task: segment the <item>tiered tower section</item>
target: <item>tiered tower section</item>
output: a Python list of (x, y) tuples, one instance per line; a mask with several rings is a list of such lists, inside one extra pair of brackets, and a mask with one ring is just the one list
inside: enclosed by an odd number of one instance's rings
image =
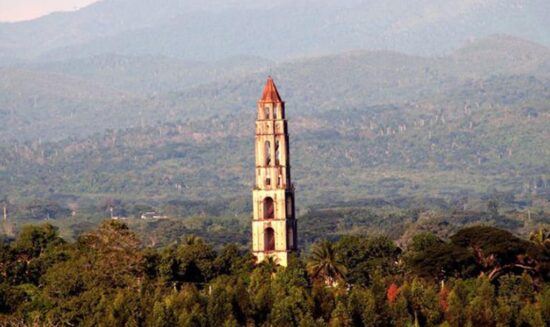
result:
[(269, 77), (260, 100), (257, 106), (257, 112), (255, 146), (255, 156), (256, 164), (255, 173), (256, 179), (253, 194), (253, 220), (252, 225), (253, 241), (251, 245), (259, 263), (268, 257), (273, 257), (277, 263), (283, 266), (287, 266), (289, 252), (297, 250), (297, 224), (295, 219), (294, 198), (294, 188), (291, 180), (289, 154), (289, 140), (285, 115), (285, 106), (271, 77)]

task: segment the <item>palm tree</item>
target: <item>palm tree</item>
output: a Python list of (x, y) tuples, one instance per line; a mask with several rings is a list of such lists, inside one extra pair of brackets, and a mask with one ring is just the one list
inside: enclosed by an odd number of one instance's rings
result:
[(8, 207), (10, 206), (10, 203), (6, 195), (5, 197), (0, 198), (0, 216), (2, 216), (4, 220), (7, 220)]
[(268, 273), (273, 277), (274, 277), (276, 273), (279, 266), (277, 258), (271, 256), (267, 256), (259, 265), (264, 269), (264, 271)]
[(308, 271), (313, 280), (323, 280), (326, 285), (332, 286), (336, 286), (340, 280), (344, 282), (347, 269), (336, 257), (336, 252), (332, 243), (326, 240), (322, 240), (314, 245), (307, 266)]
[(547, 228), (539, 228), (539, 229), (535, 231), (530, 234), (530, 241), (542, 247), (547, 250), (550, 250), (550, 230)]
[(195, 245), (200, 244), (203, 242), (202, 238), (199, 237), (195, 235), (188, 235), (183, 238), (183, 244), (188, 245)]

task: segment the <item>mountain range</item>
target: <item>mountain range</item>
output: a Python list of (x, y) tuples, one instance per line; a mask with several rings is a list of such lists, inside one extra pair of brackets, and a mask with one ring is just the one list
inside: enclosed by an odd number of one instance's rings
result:
[[(95, 214), (106, 200), (156, 207), (179, 216), (204, 213), (247, 213), (252, 176), (253, 130), (257, 101), (267, 76), (272, 74), (287, 105), (291, 143), (291, 159), (299, 209), (374, 198), (393, 199), (441, 199), (466, 206), (496, 193), (509, 205), (522, 207), (550, 203), (549, 145), (550, 57), (547, 14), (549, 4), (544, 1), (424, 1), (262, 1), (184, 1), (106, 0), (72, 13), (58, 13), (28, 22), (0, 24), (0, 199), (8, 195), (9, 200), (42, 216), (34, 209), (54, 201), (62, 214), (91, 205)], [(30, 217), (24, 209), (20, 217)]]
[[(376, 196), (391, 197), (425, 195), (454, 198), (474, 194), (478, 196), (496, 191), (516, 194), (521, 199), (548, 193), (550, 189), (550, 176), (546, 164), (550, 158), (549, 138), (550, 50), (538, 44), (507, 36), (494, 36), (471, 43), (447, 56), (435, 58), (408, 55), (385, 51), (358, 51), (275, 64), (270, 70), (276, 77), (282, 97), (287, 101), (294, 173), (302, 204), (352, 200)], [(105, 69), (95, 70), (92, 64), (84, 74), (72, 66), (35, 64), (5, 69), (0, 86), (0, 102), (5, 109), (0, 180), (6, 193), (22, 198), (85, 199), (101, 197), (121, 197), (129, 200), (151, 202), (180, 198), (196, 201), (211, 197), (228, 200), (246, 198), (253, 172), (251, 159), (255, 105), (268, 71), (244, 65), (241, 71), (230, 65), (219, 80), (196, 85), (181, 78), (180, 84), (159, 94), (143, 92), (151, 85), (173, 77), (174, 71), (161, 71), (151, 79), (141, 79), (131, 60), (120, 65), (108, 79)], [(195, 69), (209, 69), (209, 64), (196, 64)], [(320, 176), (332, 176), (327, 181)]]
[(189, 60), (220, 60), (235, 56), (257, 56), (279, 61), (298, 57), (332, 54), (355, 49), (388, 50), (424, 55), (444, 54), (459, 47), (467, 41), (493, 34), (508, 34), (528, 39), (546, 45), (550, 45), (550, 24), (547, 18), (550, 11), (550, 2), (543, 0), (476, 0), (459, 2), (450, 0), (437, 1), (425, 0), (408, 1), (402, 0), (346, 0), (342, 1), (316, 0), (205, 1), (189, 0), (103, 0), (75, 12), (53, 14), (32, 21), (0, 24), (0, 57), (4, 62), (26, 60), (54, 61), (108, 54), (127, 55), (160, 55)]
[[(542, 91), (533, 95), (544, 100), (548, 94), (546, 88), (550, 72), (550, 51), (546, 47), (524, 40), (507, 36), (497, 35), (470, 43), (446, 56), (434, 58), (409, 55), (386, 51), (352, 51), (337, 55), (324, 56), (279, 63), (274, 63), (255, 57), (239, 57), (213, 63), (191, 62), (163, 57), (145, 57), (103, 56), (59, 62), (18, 64), (0, 68), (0, 115), (5, 123), (0, 133), (0, 140), (61, 140), (65, 138), (86, 136), (107, 130), (152, 125), (160, 123), (252, 111), (265, 76), (272, 74), (280, 81), (280, 88), (289, 104), (289, 114), (307, 114), (330, 110), (360, 109), (378, 104), (403, 103), (437, 98), (444, 106), (446, 96), (454, 94), (483, 81), (498, 76), (517, 76), (532, 77), (534, 84), (541, 83)], [(501, 98), (484, 100), (500, 101), (506, 99), (508, 90), (502, 90)], [(528, 89), (523, 92), (534, 92)]]

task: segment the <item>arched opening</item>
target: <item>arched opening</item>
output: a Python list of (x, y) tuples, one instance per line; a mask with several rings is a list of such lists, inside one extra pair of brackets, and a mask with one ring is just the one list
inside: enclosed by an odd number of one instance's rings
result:
[(276, 141), (275, 142), (275, 153), (276, 165), (279, 165), (280, 163), (280, 145), (278, 140)]
[(267, 105), (264, 109), (264, 115), (266, 120), (270, 119), (270, 109)]
[(273, 119), (276, 120), (278, 119), (277, 107), (274, 107), (273, 110)]
[(274, 251), (275, 249), (275, 234), (273, 228), (269, 227), (265, 229), (264, 234), (264, 251)]
[(270, 147), (270, 143), (269, 141), (265, 141), (264, 149), (265, 151), (265, 159), (266, 165), (269, 165), (271, 161), (271, 154)]
[(287, 195), (286, 204), (286, 214), (287, 218), (293, 218), (293, 198), (291, 195)]
[(290, 249), (294, 249), (294, 231), (292, 227), (290, 225), (287, 229), (287, 240), (288, 248)]
[(274, 217), (274, 202), (272, 198), (270, 197), (268, 197), (264, 199), (263, 203), (263, 207), (264, 219), (273, 219)]

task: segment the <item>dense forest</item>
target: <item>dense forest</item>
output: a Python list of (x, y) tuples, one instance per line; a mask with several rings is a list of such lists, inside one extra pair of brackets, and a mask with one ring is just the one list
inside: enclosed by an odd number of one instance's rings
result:
[(413, 236), (407, 245), (399, 247), (387, 236), (348, 235), (332, 241), (318, 239), (309, 251), (293, 256), (288, 267), (280, 267), (271, 259), (255, 265), (253, 255), (237, 245), (227, 244), (217, 249), (199, 237), (188, 235), (177, 242), (161, 248), (144, 247), (138, 237), (124, 224), (114, 220), (108, 220), (92, 230), (82, 234), (73, 242), (68, 242), (59, 236), (57, 229), (49, 224), (25, 226), (14, 240), (1, 243), (0, 290), (0, 324), (14, 326), (363, 326), (546, 326), (550, 321), (550, 232), (542, 229), (533, 232), (529, 239), (518, 238), (509, 232), (493, 227), (476, 226), (460, 229), (444, 240), (431, 233), (420, 233)]

